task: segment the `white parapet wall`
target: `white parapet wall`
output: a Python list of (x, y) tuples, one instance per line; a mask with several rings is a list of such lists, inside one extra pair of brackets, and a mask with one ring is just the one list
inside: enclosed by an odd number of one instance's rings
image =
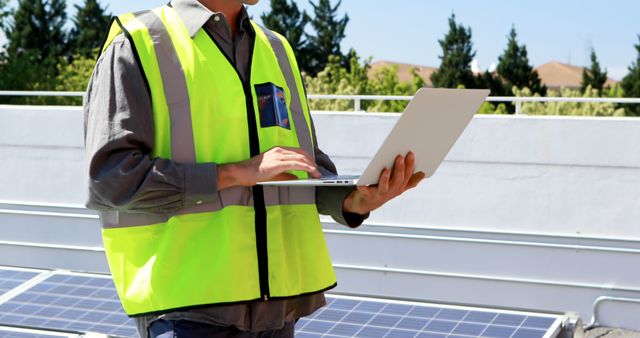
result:
[[(413, 192), (391, 203), (371, 218), (374, 222), (428, 225), (461, 229), (489, 230), (541, 234), (573, 235), (640, 240), (640, 150), (640, 119), (486, 116), (476, 116), (436, 174)], [(346, 173), (362, 171), (396, 121), (398, 114), (370, 114), (318, 113), (315, 117), (319, 145), (332, 156), (341, 171)]]
[[(587, 321), (591, 320), (593, 302), (599, 297), (640, 298), (640, 140), (640, 119), (478, 116), (473, 121), (435, 175), (413, 191), (373, 213), (364, 226), (353, 231), (323, 218), (327, 238), (338, 274), (339, 286), (334, 292), (410, 299), (551, 311), (577, 311)], [(99, 224), (95, 214), (82, 208), (86, 195), (81, 108), (69, 108), (0, 106), (0, 264), (108, 272), (101, 247)], [(342, 173), (354, 173), (363, 169), (397, 119), (397, 114), (366, 114), (317, 112), (314, 117), (320, 147), (331, 156)], [(600, 310), (602, 323), (640, 330), (639, 307), (628, 304), (606, 301)]]

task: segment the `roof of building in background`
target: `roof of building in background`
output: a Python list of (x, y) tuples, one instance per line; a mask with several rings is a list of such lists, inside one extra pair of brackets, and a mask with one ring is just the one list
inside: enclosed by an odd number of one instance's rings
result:
[[(580, 88), (582, 81), (582, 75), (584, 67), (567, 64), (556, 61), (551, 61), (534, 68), (536, 69), (543, 83), (550, 88), (559, 88), (563, 87), (570, 88)], [(610, 78), (605, 82), (605, 86), (611, 86), (619, 82)]]
[[(558, 89), (562, 87), (569, 88), (580, 88), (582, 81), (582, 77), (583, 67), (571, 65), (555, 61), (551, 61), (535, 68), (537, 71), (543, 83), (552, 89)], [(375, 72), (385, 67), (397, 67), (398, 71), (398, 75), (400, 82), (410, 82), (412, 79), (411, 70), (417, 68), (420, 75), (429, 87), (431, 84), (430, 76), (437, 68), (428, 66), (386, 61), (376, 61), (371, 64), (371, 69), (369, 73), (370, 78)], [(619, 82), (613, 79), (609, 78), (604, 86), (611, 86)]]

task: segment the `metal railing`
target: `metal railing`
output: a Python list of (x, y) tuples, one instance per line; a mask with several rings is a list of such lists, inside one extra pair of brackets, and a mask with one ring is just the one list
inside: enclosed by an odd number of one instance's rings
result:
[(522, 111), (522, 104), (526, 102), (559, 102), (566, 103), (570, 102), (579, 103), (604, 103), (627, 104), (636, 104), (640, 103), (640, 98), (593, 98), (571, 97), (488, 97), (486, 102), (515, 103), (515, 114), (520, 115)]
[(362, 112), (361, 105), (361, 101), (410, 101), (414, 96), (402, 96), (380, 95), (330, 95), (310, 94), (307, 99), (314, 100), (354, 100), (354, 111), (358, 112)]
[[(515, 107), (516, 114), (521, 114), (522, 110), (522, 104), (526, 102), (558, 102), (591, 103), (605, 103), (628, 104), (640, 104), (640, 98), (593, 98), (571, 97), (497, 97), (487, 97), (486, 102), (513, 103)], [(362, 101), (409, 101), (414, 97), (412, 96), (369, 95), (318, 95), (312, 94), (307, 96), (311, 100), (354, 100), (354, 110), (358, 112), (361, 111)]]
[(85, 92), (75, 92), (53, 91), (0, 91), (0, 96), (8, 96), (31, 97), (80, 97), (84, 96)]
[[(487, 97), (486, 102), (511, 103), (515, 104), (515, 114), (522, 114), (522, 104), (528, 102), (560, 102), (567, 103), (571, 102), (578, 103), (603, 103), (626, 104), (640, 104), (640, 98), (593, 98), (571, 97), (512, 97), (497, 96), (495, 97)], [(311, 100), (350, 100), (354, 101), (354, 111), (358, 112), (362, 112), (362, 101), (410, 101), (414, 96), (373, 95), (339, 95), (317, 94), (311, 94), (307, 96)], [(0, 91), (0, 96), (39, 97), (81, 97), (86, 93), (82, 92), (39, 91)]]

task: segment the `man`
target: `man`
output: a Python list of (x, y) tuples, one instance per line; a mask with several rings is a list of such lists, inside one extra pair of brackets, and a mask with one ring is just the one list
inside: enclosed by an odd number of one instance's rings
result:
[[(324, 305), (324, 292), (336, 284), (317, 213), (329, 214), (340, 223), (358, 227), (371, 211), (418, 184), (425, 177), (423, 173), (414, 174), (414, 155), (398, 156), (395, 167), (382, 172), (378, 186), (350, 188), (281, 188), (256, 186), (256, 182), (277, 179), (314, 177), (336, 172), (334, 164), (318, 148), (298, 68), (290, 46), (282, 37), (250, 22), (242, 0), (174, 0), (163, 8), (118, 16), (113, 23), (91, 79), (85, 101), (85, 124), (90, 196), (87, 207), (101, 211), (105, 249), (116, 287), (126, 313), (135, 318), (141, 336), (162, 337), (293, 337), (295, 321)], [(243, 1), (253, 5), (259, 0)]]

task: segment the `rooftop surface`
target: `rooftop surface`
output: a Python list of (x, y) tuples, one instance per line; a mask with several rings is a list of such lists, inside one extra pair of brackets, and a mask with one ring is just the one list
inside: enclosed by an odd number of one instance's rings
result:
[(585, 332), (585, 338), (640, 338), (640, 332), (615, 328), (602, 327), (598, 327)]

